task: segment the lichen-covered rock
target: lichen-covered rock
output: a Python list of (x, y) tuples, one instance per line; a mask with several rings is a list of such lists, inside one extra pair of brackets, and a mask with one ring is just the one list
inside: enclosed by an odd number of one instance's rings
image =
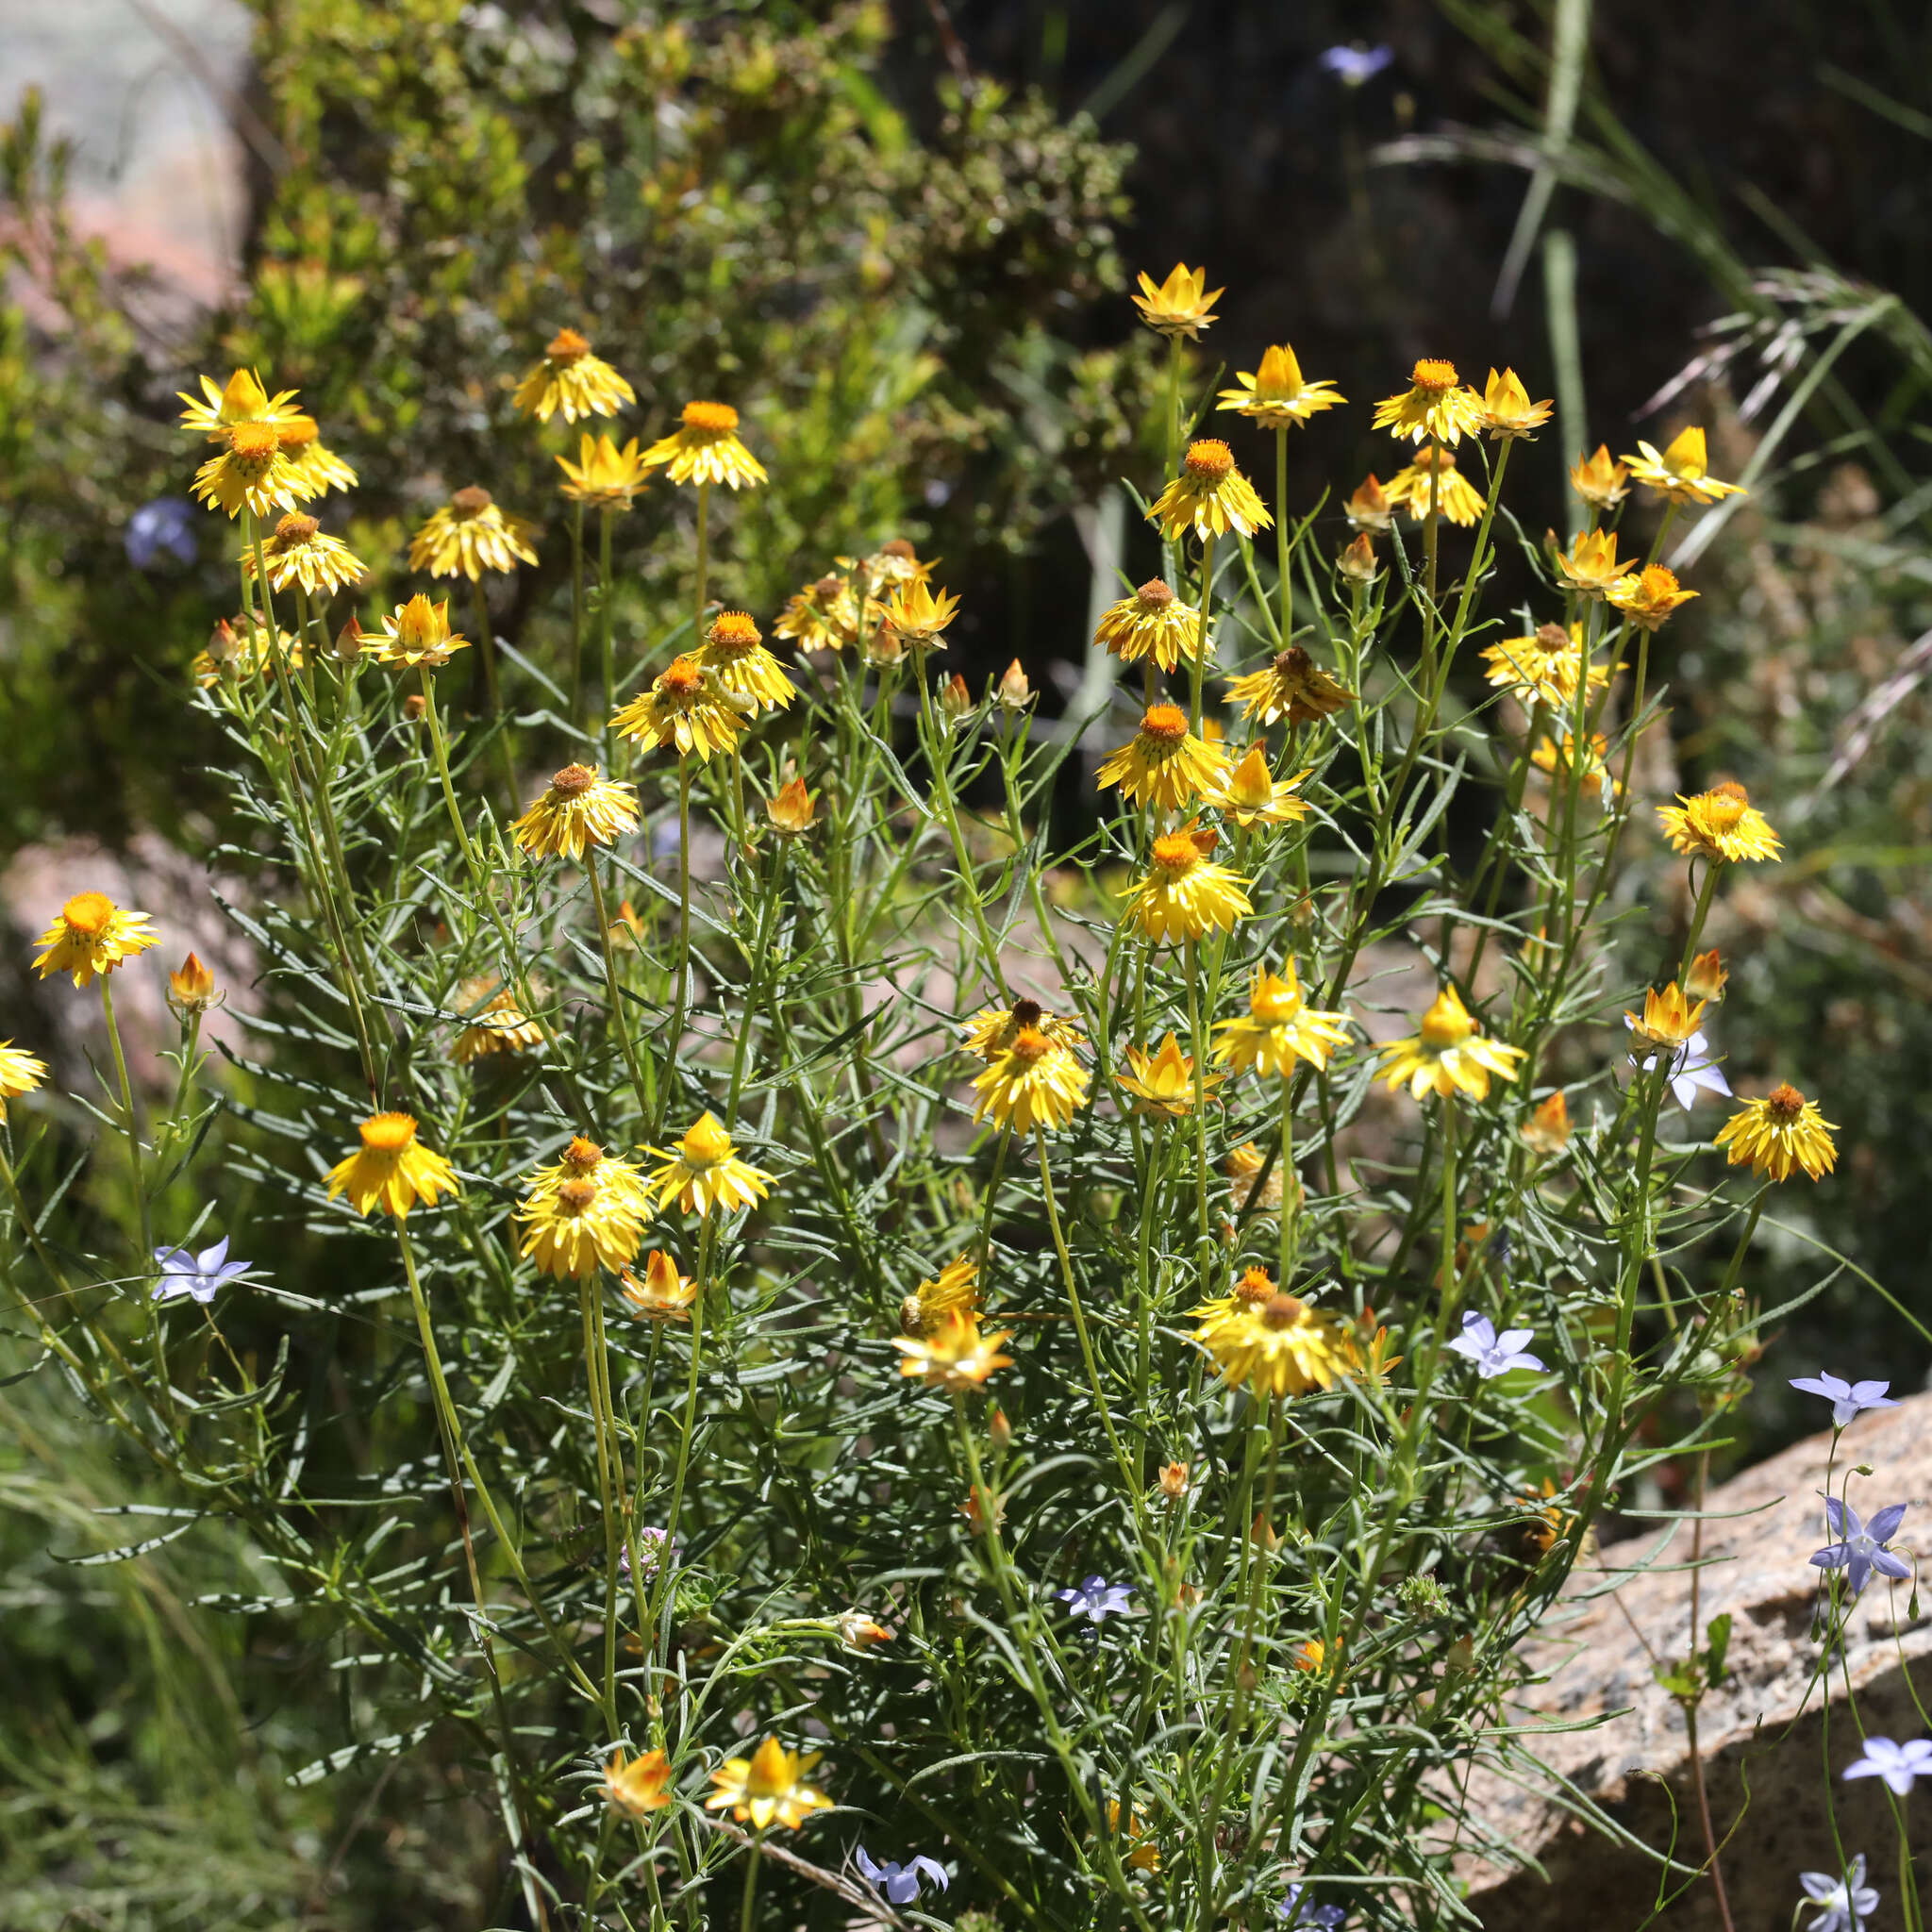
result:
[[(1814, 1679), (1822, 1646), (1811, 1636), (1820, 1574), (1807, 1560), (1826, 1541), (1822, 1502), (1832, 1436), (1810, 1438), (1707, 1495), (1698, 1613), (1701, 1624), (1727, 1611), (1733, 1617), (1725, 1678), (1697, 1713), (1702, 1751), (1736, 1932), (1789, 1926), (1803, 1870), (1836, 1870), (1825, 1780), (1846, 1854), (1866, 1851), (1890, 1913), (1897, 1852), (1881, 1784), (1840, 1778), (1859, 1751), (1859, 1730), (1904, 1740), (1926, 1734), (1904, 1678), (1908, 1666), (1925, 1676), (1932, 1619), (1908, 1620), (1910, 1586), (1874, 1576), (1851, 1618), (1844, 1662), (1827, 1704)], [(1642, 1924), (1663, 1895), (1675, 1898), (1654, 1923), (1685, 1932), (1720, 1926), (1712, 1886), (1692, 1874), (1703, 1857), (1683, 1710), (1657, 1682), (1656, 1666), (1682, 1659), (1690, 1646), (1691, 1524), (1677, 1520), (1603, 1550), (1600, 1566), (1576, 1574), (1569, 1618), (1557, 1617), (1528, 1654), (1541, 1681), (1507, 1717), (1523, 1727), (1516, 1741), (1566, 1781), (1569, 1804), (1482, 1770), (1469, 1783), (1468, 1806), (1485, 1841), (1509, 1843), (1539, 1871), (1469, 1859), (1461, 1872), (1486, 1932), (1542, 1932), (1557, 1919), (1618, 1931)], [(1894, 1546), (1907, 1553), (1932, 1526), (1932, 1394), (1858, 1417), (1840, 1438), (1832, 1489), (1857, 1464), (1874, 1473), (1851, 1477), (1850, 1502), (1865, 1515), (1893, 1501), (1911, 1504)], [(1857, 1693), (1857, 1725), (1845, 1703), (1846, 1674)], [(1637, 1847), (1663, 1853), (1674, 1845), (1674, 1870)]]

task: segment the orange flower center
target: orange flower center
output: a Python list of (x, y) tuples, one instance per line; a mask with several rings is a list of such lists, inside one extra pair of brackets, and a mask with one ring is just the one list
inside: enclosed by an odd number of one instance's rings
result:
[(1141, 727), (1141, 735), (1163, 747), (1173, 747), (1182, 742), (1189, 734), (1188, 717), (1177, 706), (1160, 703), (1145, 710)]
[(275, 539), (279, 546), (306, 544), (315, 537), (319, 529), (319, 522), (314, 518), (299, 513), (290, 513), (281, 518), (275, 526)]
[(284, 450), (295, 450), (307, 447), (317, 440), (319, 433), (318, 425), (313, 418), (304, 415), (289, 419), (276, 425), (278, 445)]
[(265, 423), (240, 423), (230, 429), (230, 447), (234, 455), (244, 463), (265, 465), (275, 457), (280, 445), (280, 437), (275, 425)]
[(1766, 1112), (1780, 1125), (1788, 1125), (1796, 1121), (1806, 1104), (1805, 1096), (1789, 1083), (1780, 1083), (1765, 1100)]
[(402, 1112), (385, 1112), (372, 1117), (360, 1124), (359, 1132), (364, 1150), (378, 1154), (398, 1155), (410, 1146), (417, 1134), (417, 1122), (413, 1117)]
[(452, 496), (449, 508), (459, 517), (467, 520), (478, 516), (491, 506), (493, 499), (488, 491), (479, 486), (472, 485), (459, 490)]
[(739, 423), (738, 411), (730, 406), (709, 401), (693, 401), (685, 405), (681, 412), (681, 420), (685, 426), (707, 434), (722, 436), (735, 431)]
[(1257, 1266), (1247, 1269), (1235, 1284), (1233, 1293), (1237, 1299), (1249, 1306), (1257, 1306), (1271, 1302), (1277, 1292), (1275, 1283), (1266, 1270)]
[(1645, 567), (1640, 576), (1641, 592), (1649, 601), (1661, 602), (1673, 597), (1680, 586), (1674, 573), (1659, 564)]
[(551, 782), (551, 791), (567, 799), (576, 797), (589, 791), (596, 781), (595, 771), (575, 762), (556, 773)]
[(1267, 1301), (1260, 1313), (1261, 1323), (1272, 1331), (1279, 1332), (1296, 1325), (1301, 1322), (1306, 1312), (1305, 1304), (1298, 1298), (1286, 1293), (1275, 1293)]
[(581, 1215), (595, 1200), (597, 1193), (596, 1183), (585, 1178), (574, 1178), (564, 1182), (558, 1187), (557, 1198), (561, 1206), (574, 1216)]
[(667, 694), (681, 698), (691, 698), (703, 689), (703, 672), (692, 658), (680, 655), (658, 680), (661, 689)]
[(1740, 824), (1748, 807), (1748, 794), (1741, 785), (1728, 781), (1713, 787), (1705, 796), (1705, 818), (1709, 827), (1720, 832), (1731, 831)]
[(1233, 472), (1235, 465), (1231, 451), (1224, 441), (1208, 439), (1195, 441), (1190, 445), (1184, 460), (1186, 470), (1194, 479), (1211, 484), (1223, 481)]
[(566, 327), (559, 330), (547, 345), (545, 352), (546, 358), (554, 362), (573, 362), (590, 353), (591, 345), (587, 339), (574, 329)]
[(107, 896), (98, 892), (91, 891), (75, 895), (68, 900), (62, 909), (62, 920), (71, 931), (92, 938), (99, 937), (106, 929), (114, 912), (113, 904)]
[(747, 612), (727, 610), (721, 613), (707, 634), (708, 642), (725, 654), (735, 656), (747, 654), (758, 646), (760, 641), (758, 628)]
[(1051, 1049), (1052, 1042), (1043, 1032), (1031, 1025), (1023, 1025), (1016, 1035), (1009, 1049), (1013, 1056), (1030, 1065), (1036, 1062)]
[(1415, 389), (1440, 394), (1456, 386), (1457, 379), (1457, 372), (1453, 362), (1436, 358), (1423, 358), (1414, 363), (1411, 379)]
[(604, 1158), (603, 1149), (596, 1143), (581, 1136), (571, 1139), (562, 1158), (564, 1165), (575, 1172), (587, 1173), (596, 1168)]
[(1145, 609), (1152, 611), (1162, 609), (1174, 601), (1175, 591), (1162, 579), (1154, 579), (1141, 585), (1135, 593), (1137, 602)]
[(1186, 874), (1201, 861), (1203, 856), (1191, 833), (1184, 832), (1163, 834), (1154, 841), (1151, 857), (1156, 867), (1177, 877)]
[(917, 562), (915, 546), (908, 540), (895, 538), (885, 541), (880, 547), (879, 555), (907, 562)]

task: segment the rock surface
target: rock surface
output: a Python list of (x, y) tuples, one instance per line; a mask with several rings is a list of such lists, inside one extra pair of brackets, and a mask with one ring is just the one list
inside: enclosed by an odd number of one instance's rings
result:
[[(1840, 1673), (1827, 1711), (1811, 1682), (1821, 1649), (1809, 1635), (1820, 1575), (1807, 1559), (1826, 1541), (1821, 1501), (1832, 1439), (1828, 1431), (1798, 1444), (1707, 1495), (1699, 1620), (1732, 1613), (1728, 1676), (1699, 1708), (1700, 1745), (1720, 1840), (1736, 1824), (1722, 1857), (1736, 1932), (1789, 1928), (1803, 1870), (1836, 1871), (1824, 1766), (1847, 1856), (1864, 1850), (1884, 1898), (1879, 1924), (1897, 1924), (1894, 1832), (1878, 1780), (1843, 1784), (1839, 1774), (1859, 1754), (1858, 1730), (1904, 1740), (1926, 1734), (1904, 1674), (1911, 1667), (1931, 1694), (1932, 1616), (1907, 1621), (1911, 1586), (1874, 1577), (1852, 1615), (1845, 1648), (1858, 1722), (1846, 1707)], [(1592, 1807), (1643, 1846), (1675, 1849), (1686, 1868), (1703, 1860), (1683, 1712), (1655, 1682), (1654, 1659), (1679, 1660), (1690, 1646), (1691, 1526), (1682, 1521), (1603, 1549), (1600, 1567), (1574, 1578), (1570, 1609), (1528, 1653), (1541, 1682), (1506, 1719), (1524, 1727), (1518, 1740), (1572, 1785), (1579, 1802), (1571, 1810), (1482, 1770), (1470, 1780), (1469, 1808), (1492, 1839), (1539, 1862), (1543, 1874), (1469, 1861), (1470, 1902), (1488, 1932), (1541, 1932), (1558, 1924), (1632, 1932), (1656, 1907), (1661, 1880), (1675, 1894), (1691, 1874), (1667, 1874), (1656, 1858), (1584, 1824), (1576, 1813)], [(1874, 1474), (1851, 1477), (1850, 1501), (1864, 1516), (1893, 1501), (1911, 1504), (1894, 1546), (1908, 1556), (1932, 1525), (1932, 1393), (1856, 1419), (1840, 1439), (1832, 1490), (1861, 1463)], [(1651, 1923), (1674, 1932), (1717, 1932), (1720, 1923), (1711, 1885), (1700, 1878)], [(1532, 1737), (1542, 1726), (1595, 1724)]]

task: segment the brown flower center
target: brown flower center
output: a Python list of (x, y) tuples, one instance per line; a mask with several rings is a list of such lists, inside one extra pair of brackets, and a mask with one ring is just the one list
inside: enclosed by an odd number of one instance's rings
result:
[(1299, 681), (1306, 678), (1311, 667), (1311, 661), (1306, 650), (1296, 644), (1279, 653), (1274, 659), (1274, 668), (1277, 675), (1285, 679)]
[(880, 547), (879, 555), (903, 561), (917, 562), (915, 546), (908, 540), (896, 538), (885, 541)]
[(470, 519), (478, 516), (491, 506), (493, 499), (488, 491), (479, 486), (472, 485), (459, 490), (452, 496), (449, 507), (459, 518)]
[(1197, 480), (1212, 484), (1222, 482), (1233, 472), (1235, 465), (1231, 451), (1225, 441), (1208, 439), (1191, 443), (1183, 462), (1190, 475)]
[(818, 580), (813, 587), (813, 594), (823, 600), (829, 600), (837, 597), (845, 587), (845, 580), (835, 575), (828, 574)]
[(724, 435), (736, 430), (740, 420), (737, 410), (730, 406), (711, 401), (693, 401), (685, 405), (681, 412), (681, 420), (685, 426), (713, 435)]
[(557, 1197), (560, 1205), (572, 1215), (581, 1215), (594, 1201), (598, 1191), (595, 1182), (586, 1178), (575, 1178), (564, 1181), (558, 1188)]
[(291, 513), (283, 516), (278, 522), (274, 534), (277, 546), (304, 545), (310, 541), (319, 531), (319, 522), (315, 518), (300, 513)]
[(1740, 824), (1748, 807), (1748, 794), (1742, 786), (1733, 781), (1725, 781), (1712, 787), (1705, 795), (1705, 817), (1710, 827), (1721, 832), (1732, 830)]
[(1534, 634), (1536, 642), (1546, 655), (1555, 655), (1567, 652), (1572, 641), (1563, 626), (1554, 624), (1545, 624), (1539, 626)]
[(1299, 1298), (1286, 1293), (1274, 1293), (1260, 1311), (1260, 1319), (1263, 1324), (1272, 1331), (1280, 1332), (1298, 1324), (1305, 1315), (1306, 1306)]
[(1172, 747), (1180, 744), (1188, 737), (1189, 725), (1188, 715), (1177, 707), (1170, 704), (1159, 704), (1149, 708), (1144, 713), (1141, 728), (1141, 736), (1163, 747)]
[(593, 770), (574, 762), (555, 774), (551, 782), (551, 791), (567, 799), (579, 796), (590, 790), (597, 780)]
[(1039, 1003), (1030, 999), (1023, 998), (1014, 1002), (1010, 1011), (1011, 1022), (1019, 1028), (1037, 1028), (1043, 1017), (1043, 1010)]
[(1766, 1110), (1779, 1125), (1788, 1125), (1797, 1119), (1806, 1104), (1805, 1095), (1789, 1083), (1780, 1083), (1765, 1100)]
[(587, 1173), (597, 1167), (604, 1158), (603, 1149), (596, 1143), (580, 1136), (572, 1138), (562, 1157), (563, 1165), (576, 1173)]
[(546, 346), (545, 358), (552, 362), (574, 362), (590, 353), (591, 345), (588, 340), (575, 329), (566, 327), (559, 330)]
[(62, 908), (62, 920), (70, 930), (91, 938), (99, 937), (106, 929), (114, 912), (113, 903), (105, 895), (92, 891), (70, 897)]
[(1414, 364), (1411, 379), (1415, 389), (1436, 393), (1443, 392), (1456, 386), (1457, 379), (1457, 372), (1453, 362), (1438, 358), (1422, 358)]
[(1146, 610), (1153, 611), (1164, 608), (1174, 601), (1175, 592), (1164, 580), (1156, 578), (1139, 587), (1135, 594), (1137, 602)]

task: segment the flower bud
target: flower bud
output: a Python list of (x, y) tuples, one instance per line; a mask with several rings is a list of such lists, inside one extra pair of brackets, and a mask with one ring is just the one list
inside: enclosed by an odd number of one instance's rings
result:
[(405, 719), (410, 723), (419, 723), (425, 716), (426, 701), (421, 693), (412, 693), (406, 697), (403, 708)]
[(989, 1420), (989, 1437), (995, 1450), (1004, 1452), (1011, 1446), (1014, 1433), (1011, 1424), (1001, 1407), (995, 1404)]
[(217, 989), (211, 973), (192, 950), (181, 967), (169, 974), (169, 1004), (184, 1021), (190, 1014), (198, 1014), (221, 1004), (226, 995)]
[(1178, 1502), (1187, 1495), (1189, 1481), (1189, 1468), (1185, 1462), (1174, 1461), (1163, 1466), (1159, 1472), (1158, 1484), (1162, 1496), (1172, 1502)]
[(956, 673), (941, 688), (939, 694), (940, 707), (948, 722), (957, 725), (970, 714), (974, 708), (970, 691), (962, 676)]
[(333, 640), (333, 655), (338, 662), (346, 665), (356, 663), (365, 648), (365, 635), (356, 616), (351, 613)]
[(1372, 540), (1366, 530), (1357, 535), (1340, 554), (1337, 564), (1338, 572), (1352, 581), (1364, 586), (1373, 582), (1380, 573)]
[(1016, 657), (1009, 664), (997, 685), (997, 698), (1002, 707), (1011, 711), (1023, 711), (1031, 704), (1034, 695), (1033, 687)]

